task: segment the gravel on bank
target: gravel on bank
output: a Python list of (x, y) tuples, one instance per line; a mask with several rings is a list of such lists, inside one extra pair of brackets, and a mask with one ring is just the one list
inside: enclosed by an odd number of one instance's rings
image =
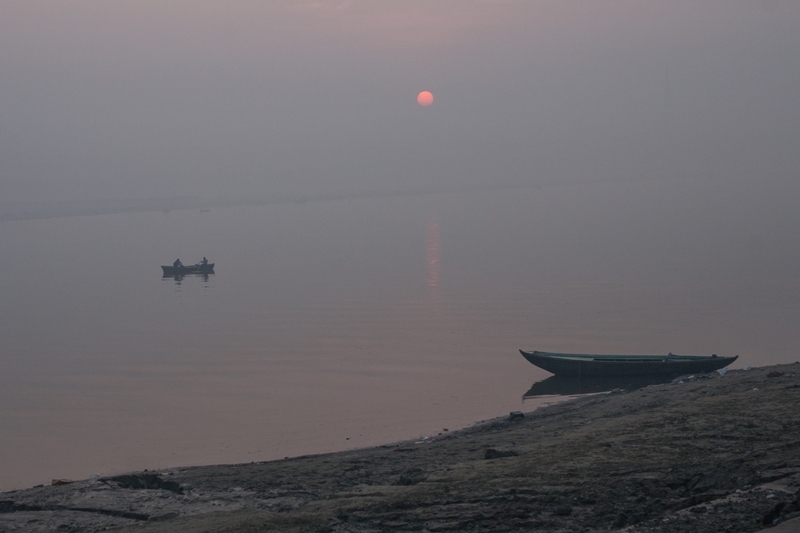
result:
[(428, 440), (260, 463), (171, 469), (154, 472), (141, 472), (0, 494), (0, 531), (100, 531), (113, 528), (125, 532), (400, 532), (503, 532), (520, 531), (585, 532), (613, 531), (679, 533), (753, 532), (800, 517), (800, 363), (700, 375), (642, 389), (593, 395), (539, 409), (513, 420), (506, 416)]

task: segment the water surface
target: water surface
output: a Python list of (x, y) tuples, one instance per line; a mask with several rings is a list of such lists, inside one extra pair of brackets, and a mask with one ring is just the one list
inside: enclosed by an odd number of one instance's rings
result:
[[(522, 399), (533, 383), (549, 376), (520, 357), (517, 348), (572, 352), (738, 354), (737, 366), (792, 362), (797, 358), (800, 283), (789, 262), (797, 252), (760, 245), (761, 262), (730, 260), (753, 243), (751, 234), (719, 245), (710, 215), (689, 206), (673, 224), (686, 226), (682, 240), (659, 230), (671, 220), (659, 183), (502, 191), (387, 198), (5, 222), (0, 225), (4, 262), (0, 316), (0, 489), (144, 468), (253, 461), (345, 449), (431, 435), (536, 404)], [(162, 279), (159, 266), (177, 258), (191, 264), (204, 256), (218, 265), (213, 276)]]

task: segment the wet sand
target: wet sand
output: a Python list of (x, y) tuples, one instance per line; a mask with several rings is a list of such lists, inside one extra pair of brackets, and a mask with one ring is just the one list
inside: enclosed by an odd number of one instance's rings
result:
[(750, 532), (775, 524), (791, 525), (800, 515), (800, 411), (800, 363), (694, 376), (630, 392), (619, 390), (585, 397), (539, 409), (513, 421), (507, 415), (458, 431), (446, 431), (426, 441), (411, 441), (371, 448), (260, 463), (170, 469), (46, 486), (0, 494), (0, 531), (98, 531), (113, 527), (125, 532), (206, 532), (251, 531), (400, 532), (515, 531)]

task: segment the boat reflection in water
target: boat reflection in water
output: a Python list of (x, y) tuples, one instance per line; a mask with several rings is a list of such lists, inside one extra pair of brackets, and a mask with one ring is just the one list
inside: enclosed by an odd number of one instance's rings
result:
[(675, 375), (655, 375), (653, 376), (620, 376), (578, 377), (552, 376), (542, 381), (534, 383), (523, 395), (523, 399), (544, 396), (562, 395), (566, 396), (604, 392), (616, 389), (635, 390), (654, 384), (661, 384), (670, 382), (675, 379)]
[(162, 280), (174, 280), (176, 284), (180, 284), (186, 277), (196, 278), (200, 279), (204, 282), (209, 282), (209, 277), (214, 275), (213, 271), (208, 272), (180, 273), (170, 274), (163, 273)]

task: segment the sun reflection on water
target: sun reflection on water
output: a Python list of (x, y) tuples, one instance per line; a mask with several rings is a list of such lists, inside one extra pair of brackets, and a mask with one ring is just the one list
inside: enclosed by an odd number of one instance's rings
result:
[(426, 238), (427, 266), (428, 272), (427, 283), (431, 291), (431, 296), (434, 307), (438, 310), (441, 304), (440, 283), (441, 270), (440, 253), (440, 236), (439, 225), (435, 217), (431, 217), (426, 228)]
[(440, 280), (440, 238), (439, 225), (434, 217), (428, 223), (426, 230), (426, 244), (427, 254), (428, 276), (428, 285), (432, 288), (438, 288)]

